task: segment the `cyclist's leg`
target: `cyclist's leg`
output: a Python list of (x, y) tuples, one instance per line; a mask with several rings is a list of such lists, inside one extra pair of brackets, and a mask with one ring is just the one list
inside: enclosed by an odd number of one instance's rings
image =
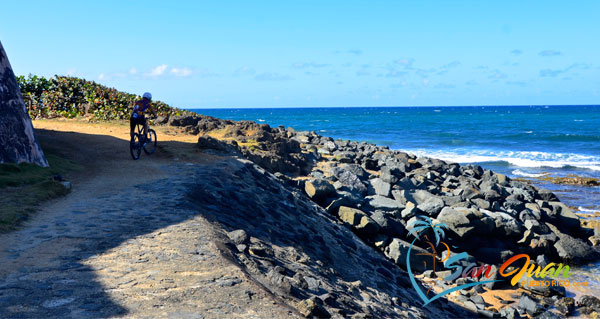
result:
[(136, 124), (136, 119), (132, 117), (130, 117), (130, 140), (133, 141), (134, 139), (134, 132)]
[(143, 124), (143, 134), (145, 139), (147, 138), (148, 126), (146, 118), (144, 116), (140, 118), (140, 119)]

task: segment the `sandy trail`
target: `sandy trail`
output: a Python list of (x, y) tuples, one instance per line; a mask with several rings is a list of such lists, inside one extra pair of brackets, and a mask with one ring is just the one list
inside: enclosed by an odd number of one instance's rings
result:
[(65, 120), (33, 121), (39, 139), (55, 151), (81, 164), (82, 170), (66, 176), (73, 184), (73, 191), (65, 197), (44, 204), (37, 213), (18, 230), (0, 236), (0, 318), (99, 318), (116, 317), (139, 318), (276, 318), (296, 317), (288, 307), (274, 299), (246, 277), (219, 247), (224, 239), (222, 230), (206, 220), (185, 203), (186, 183), (191, 177), (190, 171), (220, 163), (224, 158), (198, 152), (194, 146), (197, 137), (172, 132), (167, 129), (157, 129), (159, 148), (155, 154), (133, 161), (128, 152), (128, 125), (124, 123), (96, 124)]

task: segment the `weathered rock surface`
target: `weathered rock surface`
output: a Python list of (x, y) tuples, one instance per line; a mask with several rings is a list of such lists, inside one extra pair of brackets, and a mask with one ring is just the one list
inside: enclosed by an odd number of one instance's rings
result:
[(31, 120), (26, 109), (20, 89), (18, 86), (15, 76), (1, 42), (0, 43), (0, 163), (31, 163), (46, 167), (48, 163), (41, 148), (38, 144), (35, 137)]

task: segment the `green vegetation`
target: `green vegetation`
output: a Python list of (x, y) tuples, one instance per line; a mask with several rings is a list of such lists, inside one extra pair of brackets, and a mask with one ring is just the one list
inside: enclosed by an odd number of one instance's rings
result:
[(0, 203), (0, 233), (12, 230), (21, 222), (27, 219), (29, 215), (35, 211), (39, 204), (47, 200), (66, 195), (70, 191), (59, 182), (55, 180), (54, 176), (63, 174), (78, 169), (78, 166), (74, 163), (51, 153), (45, 152), (51, 167), (45, 168), (32, 164), (0, 164)]
[[(88, 81), (80, 78), (65, 76), (58, 76), (47, 78), (31, 75), (27, 76), (18, 76), (17, 80), (30, 115), (32, 119), (63, 117), (72, 118), (79, 116), (90, 116), (90, 119), (96, 121), (119, 120), (128, 118), (135, 101), (141, 98), (137, 95), (121, 92), (113, 88), (109, 88), (92, 81)], [(154, 101), (153, 104), (159, 115), (183, 115), (186, 111), (172, 107), (160, 101)]]

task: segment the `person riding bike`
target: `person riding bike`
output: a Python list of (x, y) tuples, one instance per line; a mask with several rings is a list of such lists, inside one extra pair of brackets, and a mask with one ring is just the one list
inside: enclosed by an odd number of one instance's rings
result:
[(148, 108), (156, 118), (157, 114), (151, 105), (152, 97), (151, 93), (145, 92), (142, 99), (135, 102), (130, 120), (130, 130), (131, 142), (135, 141), (134, 140), (134, 130), (137, 124), (143, 125), (144, 138), (147, 134), (148, 127), (144, 113)]

